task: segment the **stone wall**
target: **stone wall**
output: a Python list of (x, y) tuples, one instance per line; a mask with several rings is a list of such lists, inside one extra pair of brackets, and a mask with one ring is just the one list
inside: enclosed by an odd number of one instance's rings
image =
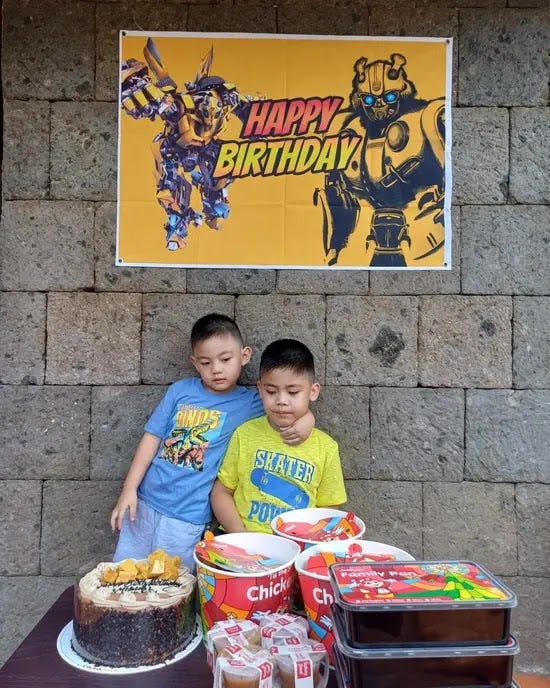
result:
[[(191, 372), (185, 340), (196, 316), (215, 309), (236, 316), (256, 350), (280, 334), (302, 338), (315, 351), (324, 390), (315, 410), (319, 423), (340, 441), (351, 506), (367, 520), (369, 537), (409, 549), (417, 558), (471, 558), (488, 566), (516, 591), (521, 599), (513, 624), (524, 648), (516, 666), (533, 671), (549, 670), (550, 562), (550, 142), (549, 74), (550, 16), (546, 0), (446, 0), (442, 1), (310, 0), (186, 2), (51, 0), (8, 0), (4, 2), (3, 69), (4, 105), (3, 205), (0, 238), (0, 541), (1, 663), (71, 579), (78, 566), (114, 546), (107, 520), (145, 419), (169, 382)], [(454, 108), (453, 271), (396, 273), (114, 268), (118, 30), (123, 29), (454, 36)], [(257, 353), (244, 381), (254, 383)]]

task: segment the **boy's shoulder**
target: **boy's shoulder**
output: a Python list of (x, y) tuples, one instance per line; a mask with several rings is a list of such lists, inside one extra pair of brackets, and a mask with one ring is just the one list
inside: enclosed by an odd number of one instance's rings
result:
[(322, 444), (327, 448), (334, 449), (338, 449), (338, 442), (326, 432), (315, 427), (310, 434), (310, 438), (314, 438), (317, 441)]

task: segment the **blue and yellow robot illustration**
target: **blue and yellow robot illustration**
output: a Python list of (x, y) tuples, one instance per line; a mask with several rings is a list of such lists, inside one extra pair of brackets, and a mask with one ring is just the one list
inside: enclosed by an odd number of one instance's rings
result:
[[(370, 62), (364, 56), (356, 60), (348, 107), (339, 113), (338, 131), (363, 136), (363, 141), (345, 169), (326, 173), (324, 187), (315, 188), (313, 202), (322, 208), (323, 244), (327, 265), (337, 265), (340, 255), (357, 226), (362, 207), (366, 206), (372, 213), (365, 249), (369, 266), (391, 268), (408, 267), (443, 249), (445, 236), (444, 220), (445, 174), (445, 97), (428, 100), (419, 97), (415, 86), (405, 71), (406, 57), (394, 52), (388, 61), (380, 59)], [(421, 241), (412, 236), (407, 215), (415, 221), (428, 218), (431, 228), (423, 234)]]
[[(157, 200), (166, 214), (166, 249), (174, 251), (185, 247), (190, 227), (204, 224), (218, 231), (229, 214), (227, 188), (232, 181), (232, 177), (214, 178), (213, 172), (221, 144), (218, 138), (232, 115), (244, 122), (253, 97), (240, 95), (235, 85), (218, 76), (210, 75), (213, 59), (213, 47), (205, 56), (193, 81), (187, 82), (181, 91), (165, 69), (153, 40), (149, 37), (143, 50), (146, 63), (130, 58), (121, 64), (121, 105), (124, 112), (135, 119), (162, 120), (164, 127), (153, 140)], [(197, 189), (202, 203), (201, 210), (193, 208), (191, 202), (193, 188)]]

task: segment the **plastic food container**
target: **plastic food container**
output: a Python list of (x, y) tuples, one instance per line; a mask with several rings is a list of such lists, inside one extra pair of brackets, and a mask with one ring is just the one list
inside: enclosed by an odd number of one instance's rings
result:
[[(406, 686), (412, 688), (424, 688), (428, 686), (440, 688), (457, 685), (480, 688), (490, 688), (488, 683), (479, 683), (478, 678), (469, 675), (467, 684), (458, 684), (450, 682), (446, 676), (443, 682), (435, 680), (429, 675), (426, 681), (422, 675), (418, 676), (418, 671), (429, 668), (425, 658), (419, 658), (419, 663), (414, 665), (413, 660), (409, 660), (409, 665), (412, 669), (409, 675), (403, 676), (406, 667), (398, 657), (395, 667), (391, 658), (376, 661), (367, 659), (365, 665), (361, 664), (362, 660), (352, 658), (344, 654), (339, 648), (335, 647), (334, 655), (336, 682), (339, 688), (366, 688), (367, 684), (372, 688), (388, 688), (388, 686)], [(511, 680), (512, 666), (512, 658), (506, 662), (506, 678), (507, 683), (501, 684), (495, 684), (503, 688), (518, 688), (518, 685)], [(454, 658), (455, 669), (459, 669), (462, 673), (458, 674), (457, 678), (465, 674), (466, 664), (460, 665), (460, 659), (466, 662), (471, 662), (473, 658), (466, 656)], [(371, 671), (382, 669), (383, 673), (377, 676), (369, 674), (369, 667)], [(439, 657), (439, 662), (446, 658)], [(385, 660), (385, 664), (379, 664)], [(359, 685), (354, 681), (360, 681)]]
[(399, 647), (431, 645), (447, 646), (472, 645), (504, 645), (508, 642), (511, 612), (518, 602), (513, 593), (478, 564), (466, 561), (427, 561), (421, 562), (390, 562), (367, 564), (334, 564), (329, 571), (335, 602), (342, 612), (342, 625), (345, 631), (346, 642), (353, 648)]
[(433, 647), (368, 649), (354, 649), (345, 642), (341, 616), (335, 607), (333, 617), (336, 642), (333, 648), (334, 661), (347, 688), (386, 688), (395, 686), (411, 688), (508, 688), (512, 687), (513, 658), (519, 651), (519, 645), (512, 635), (507, 644), (490, 646)]
[(413, 560), (412, 556), (405, 551), (383, 543), (364, 540), (347, 540), (320, 543), (306, 549), (297, 556), (295, 564), (306, 614), (310, 627), (312, 637), (324, 644), (329, 654), (332, 664), (331, 650), (334, 639), (332, 631), (331, 606), (334, 601), (333, 591), (327, 570), (325, 574), (312, 570), (312, 562), (322, 553), (332, 553), (341, 557), (347, 556), (351, 547), (358, 548), (365, 554), (393, 556), (397, 560)]

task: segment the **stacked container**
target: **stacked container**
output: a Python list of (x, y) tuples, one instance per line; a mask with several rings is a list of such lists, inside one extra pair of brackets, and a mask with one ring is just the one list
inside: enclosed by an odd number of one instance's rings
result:
[(336, 673), (341, 688), (512, 688), (513, 658), (519, 650), (518, 642), (509, 633), (511, 610), (517, 603), (515, 595), (480, 565), (470, 561), (430, 561), (426, 562), (400, 562), (336, 564), (329, 568), (335, 603), (331, 608), (335, 634), (334, 659)]

